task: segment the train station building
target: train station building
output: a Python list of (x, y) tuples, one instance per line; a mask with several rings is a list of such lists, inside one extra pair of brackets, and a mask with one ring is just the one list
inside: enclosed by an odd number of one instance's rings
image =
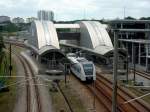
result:
[(142, 69), (142, 70), (150, 72), (150, 21), (148, 20), (114, 20), (110, 22), (111, 28), (116, 29), (121, 29), (118, 34), (119, 41), (121, 46), (119, 47), (123, 47), (127, 49), (129, 56), (130, 67), (131, 65), (132, 67), (135, 63), (137, 69)]

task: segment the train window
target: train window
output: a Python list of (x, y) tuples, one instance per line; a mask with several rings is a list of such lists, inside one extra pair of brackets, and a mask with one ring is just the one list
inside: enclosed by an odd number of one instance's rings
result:
[(93, 75), (93, 64), (83, 64), (83, 68), (84, 68), (85, 75)]
[(74, 69), (79, 73), (81, 72), (81, 70), (80, 66), (76, 65), (74, 65)]
[(93, 64), (83, 64), (84, 69), (93, 69)]
[(76, 65), (76, 69), (78, 73), (79, 72), (80, 74), (81, 70), (80, 66)]
[(66, 55), (69, 57), (76, 57), (76, 54), (72, 53)]

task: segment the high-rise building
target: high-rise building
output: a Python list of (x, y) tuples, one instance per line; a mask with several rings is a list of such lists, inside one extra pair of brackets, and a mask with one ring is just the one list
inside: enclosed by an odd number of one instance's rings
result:
[(40, 10), (39, 12), (38, 10), (38, 19), (41, 20), (53, 21), (54, 19), (54, 13), (51, 11)]

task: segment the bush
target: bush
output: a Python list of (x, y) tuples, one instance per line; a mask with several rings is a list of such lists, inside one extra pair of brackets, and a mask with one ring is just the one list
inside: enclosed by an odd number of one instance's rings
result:
[(0, 36), (0, 52), (1, 54), (2, 50), (5, 46), (4, 45), (3, 38), (4, 37)]

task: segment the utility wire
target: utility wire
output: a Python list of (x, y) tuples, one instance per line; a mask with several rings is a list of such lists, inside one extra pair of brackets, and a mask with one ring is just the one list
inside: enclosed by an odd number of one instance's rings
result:
[(137, 97), (133, 99), (127, 101), (122, 104), (126, 104), (134, 101), (140, 99), (149, 95), (150, 95), (150, 93), (148, 93), (139, 97)]

